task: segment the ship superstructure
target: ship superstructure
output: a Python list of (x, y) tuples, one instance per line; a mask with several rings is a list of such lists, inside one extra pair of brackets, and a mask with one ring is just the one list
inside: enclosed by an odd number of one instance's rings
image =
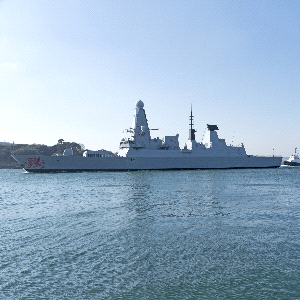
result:
[[(134, 122), (134, 127), (126, 131), (131, 132), (131, 137), (127, 139), (122, 139), (120, 143), (120, 147), (119, 156), (137, 156), (153, 155), (161, 153), (161, 151), (157, 152), (155, 151), (162, 150), (180, 150), (178, 138), (179, 136), (178, 134), (174, 136), (166, 136), (162, 139), (158, 138), (151, 138), (150, 131), (144, 108), (144, 104), (141, 100), (136, 103)], [(151, 130), (157, 130), (156, 128)], [(136, 151), (140, 149), (142, 151)]]
[(149, 128), (143, 103), (140, 99), (136, 104), (133, 127), (127, 130), (130, 134), (130, 138), (123, 138), (120, 143), (118, 155), (105, 150), (97, 151), (85, 151), (82, 157), (72, 155), (72, 151), (66, 150), (64, 155), (58, 156), (32, 155), (12, 155), (23, 167), (26, 171), (33, 172), (65, 172), (88, 171), (119, 171), (142, 170), (167, 170), (202, 169), (245, 168), (272, 168), (280, 166), (282, 157), (271, 157), (247, 155), (243, 143), (239, 146), (227, 145), (224, 139), (219, 139), (217, 132), (219, 126), (207, 124), (207, 130), (202, 142), (197, 142), (195, 136), (196, 131), (194, 128), (192, 109), (191, 110), (189, 129), (189, 141), (181, 149), (179, 145), (179, 135), (169, 136), (165, 136), (163, 139), (151, 137), (150, 130), (157, 130)]
[[(216, 130), (218, 130), (218, 125), (211, 125), (207, 124), (207, 130), (201, 143), (196, 141), (195, 136), (196, 131), (193, 127), (194, 127), (192, 109), (190, 117), (189, 140), (182, 150), (179, 146), (179, 135), (171, 136), (166, 136), (162, 139), (158, 138), (151, 138), (150, 131), (144, 108), (143, 102), (141, 100), (137, 102), (136, 106), (134, 127), (127, 131), (131, 133), (131, 137), (126, 139), (122, 139), (119, 152), (120, 156), (128, 157), (141, 156), (182, 156), (183, 153), (189, 153), (189, 156), (235, 156), (247, 156), (243, 143), (241, 146), (227, 146), (224, 139), (219, 139)], [(164, 153), (160, 150), (169, 150)]]
[(298, 153), (297, 152), (297, 148), (295, 148), (295, 153), (290, 156), (288, 160), (284, 161), (284, 165), (291, 166), (300, 166), (300, 157)]

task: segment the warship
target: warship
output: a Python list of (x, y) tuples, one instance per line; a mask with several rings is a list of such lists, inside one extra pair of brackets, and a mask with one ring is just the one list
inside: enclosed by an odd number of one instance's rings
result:
[(136, 104), (133, 128), (127, 129), (131, 136), (121, 140), (118, 153), (114, 154), (109, 151), (85, 151), (82, 156), (75, 156), (72, 149), (65, 149), (63, 154), (58, 154), (50, 156), (44, 155), (12, 155), (15, 160), (28, 172), (70, 172), (93, 171), (127, 171), (150, 170), (179, 170), (212, 169), (255, 168), (276, 168), (281, 165), (282, 157), (278, 156), (261, 156), (247, 155), (243, 144), (237, 146), (227, 145), (224, 139), (220, 139), (217, 134), (218, 126), (207, 124), (207, 130), (201, 143), (196, 141), (192, 110), (191, 111), (189, 129), (189, 137), (188, 142), (181, 149), (179, 145), (179, 135), (152, 138), (149, 129), (143, 102), (140, 99)]

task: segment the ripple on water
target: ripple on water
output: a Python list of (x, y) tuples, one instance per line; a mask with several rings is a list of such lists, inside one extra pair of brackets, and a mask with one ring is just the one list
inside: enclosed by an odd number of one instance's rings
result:
[(32, 298), (79, 299), (231, 299), (296, 299), (300, 293), (298, 283), (299, 273), (299, 234), (297, 226), (299, 219), (298, 180), (300, 171), (294, 168), (269, 170), (229, 170), (173, 172), (93, 173), (61, 174), (25, 174), (17, 170), (0, 170), (1, 189), (0, 199), (1, 232), (0, 255), (0, 296), (4, 299)]

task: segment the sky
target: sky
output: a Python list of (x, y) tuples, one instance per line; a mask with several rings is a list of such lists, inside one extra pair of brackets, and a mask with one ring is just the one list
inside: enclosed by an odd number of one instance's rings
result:
[(87, 149), (93, 150), (104, 149), (117, 152), (121, 138), (128, 136), (124, 130), (132, 126), (135, 104), (139, 99), (143, 101), (150, 128), (160, 128), (153, 132), (153, 137), (178, 134), (181, 148), (188, 139), (189, 117), (192, 104), (197, 141), (201, 142), (207, 124), (215, 124), (219, 126), (218, 136), (226, 139), (227, 144), (244, 144), (247, 154), (289, 156), (297, 146), (300, 151), (300, 1), (284, 0), (234, 0), (209, 0), (158, 0), (147, 1), (131, 0), (124, 1), (74, 0), (0, 0), (0, 141), (20, 143), (54, 145), (59, 139), (84, 144)]

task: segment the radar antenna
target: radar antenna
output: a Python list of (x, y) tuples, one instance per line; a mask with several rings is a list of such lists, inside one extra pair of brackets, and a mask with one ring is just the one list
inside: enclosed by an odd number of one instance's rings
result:
[(195, 141), (195, 134), (196, 130), (193, 127), (194, 123), (193, 125), (193, 117), (194, 117), (192, 113), (192, 105), (191, 103), (191, 108), (190, 123), (189, 136), (189, 140), (193, 141), (194, 139)]

